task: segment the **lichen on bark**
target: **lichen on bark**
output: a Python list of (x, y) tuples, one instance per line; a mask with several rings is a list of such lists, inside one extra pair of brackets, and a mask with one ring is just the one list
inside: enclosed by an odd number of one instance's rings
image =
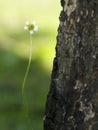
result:
[(51, 79), (51, 84), (50, 91), (47, 98), (46, 108), (45, 113), (44, 130), (97, 130), (98, 122), (98, 1), (96, 0), (61, 0), (62, 10), (59, 18), (60, 20), (60, 24), (58, 30), (57, 42), (56, 49), (56, 56), (54, 59), (53, 69)]

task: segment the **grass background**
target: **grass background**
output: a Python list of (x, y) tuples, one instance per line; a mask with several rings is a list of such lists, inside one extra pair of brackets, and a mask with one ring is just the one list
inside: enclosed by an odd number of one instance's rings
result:
[(34, 34), (33, 37), (33, 46), (32, 61), (28, 77), (26, 84), (25, 93), (29, 108), (30, 116), (29, 116), (32, 122), (33, 130), (43, 130), (43, 118), (46, 99), (49, 89), (51, 72), (52, 68), (52, 63), (55, 53), (55, 48), (57, 32), (57, 28), (59, 23), (58, 17), (61, 9), (60, 5), (60, 1), (54, 0), (40, 0), (42, 1), (36, 0), (12, 0), (6, 1), (8, 0), (4, 0), (0, 1), (0, 129), (3, 130), (30, 130), (29, 123), (24, 113), (22, 102), (21, 90), (23, 78), (25, 73), (28, 62), (29, 50), (29, 33), (25, 31), (24, 32), (23, 26), (24, 28), (24, 22), (28, 20), (30, 21), (32, 20), (36, 20), (39, 27), (39, 31)]

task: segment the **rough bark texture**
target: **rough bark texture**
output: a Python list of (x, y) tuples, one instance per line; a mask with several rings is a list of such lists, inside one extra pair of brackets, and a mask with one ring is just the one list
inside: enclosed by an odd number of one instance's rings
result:
[(56, 56), (54, 59), (53, 70), (51, 80), (51, 87), (47, 99), (45, 114), (44, 121), (44, 130), (98, 130), (98, 0), (61, 0), (61, 4), (63, 8), (60, 15), (60, 24), (58, 30), (57, 42), (56, 49)]

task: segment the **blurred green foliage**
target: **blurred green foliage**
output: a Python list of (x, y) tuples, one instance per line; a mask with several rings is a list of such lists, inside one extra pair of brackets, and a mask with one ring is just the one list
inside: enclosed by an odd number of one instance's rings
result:
[(43, 128), (43, 120), (44, 110), (46, 99), (48, 93), (50, 82), (51, 71), (52, 67), (52, 63), (55, 53), (55, 47), (56, 41), (57, 29), (59, 22), (58, 18), (60, 10), (60, 2), (55, 0), (40, 0), (42, 1), (36, 0), (12, 0), (6, 1), (8, 0), (2, 0), (4, 1), (0, 1), (0, 129), (3, 130), (29, 130), (29, 124), (24, 114), (22, 103), (21, 88), (22, 83), (28, 62), (29, 52), (29, 33), (25, 31), (24, 32), (23, 26), (24, 28), (24, 22), (28, 20), (30, 21), (32, 20), (36, 20), (38, 25), (39, 25), (39, 31), (34, 34), (33, 37), (33, 46), (32, 61), (29, 73), (26, 84), (25, 93), (29, 108), (30, 119), (32, 120), (32, 125), (34, 130), (42, 130)]

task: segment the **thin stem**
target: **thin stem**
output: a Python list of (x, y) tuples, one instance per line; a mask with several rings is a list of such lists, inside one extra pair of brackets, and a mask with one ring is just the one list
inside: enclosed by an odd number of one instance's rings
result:
[(28, 105), (26, 101), (25, 92), (25, 86), (27, 78), (29, 71), (31, 63), (32, 55), (32, 35), (30, 35), (30, 49), (29, 60), (25, 74), (22, 85), (22, 95), (23, 101), (23, 105), (25, 112), (25, 113), (30, 124), (31, 130), (33, 129), (32, 126), (32, 124), (29, 116), (29, 112)]

